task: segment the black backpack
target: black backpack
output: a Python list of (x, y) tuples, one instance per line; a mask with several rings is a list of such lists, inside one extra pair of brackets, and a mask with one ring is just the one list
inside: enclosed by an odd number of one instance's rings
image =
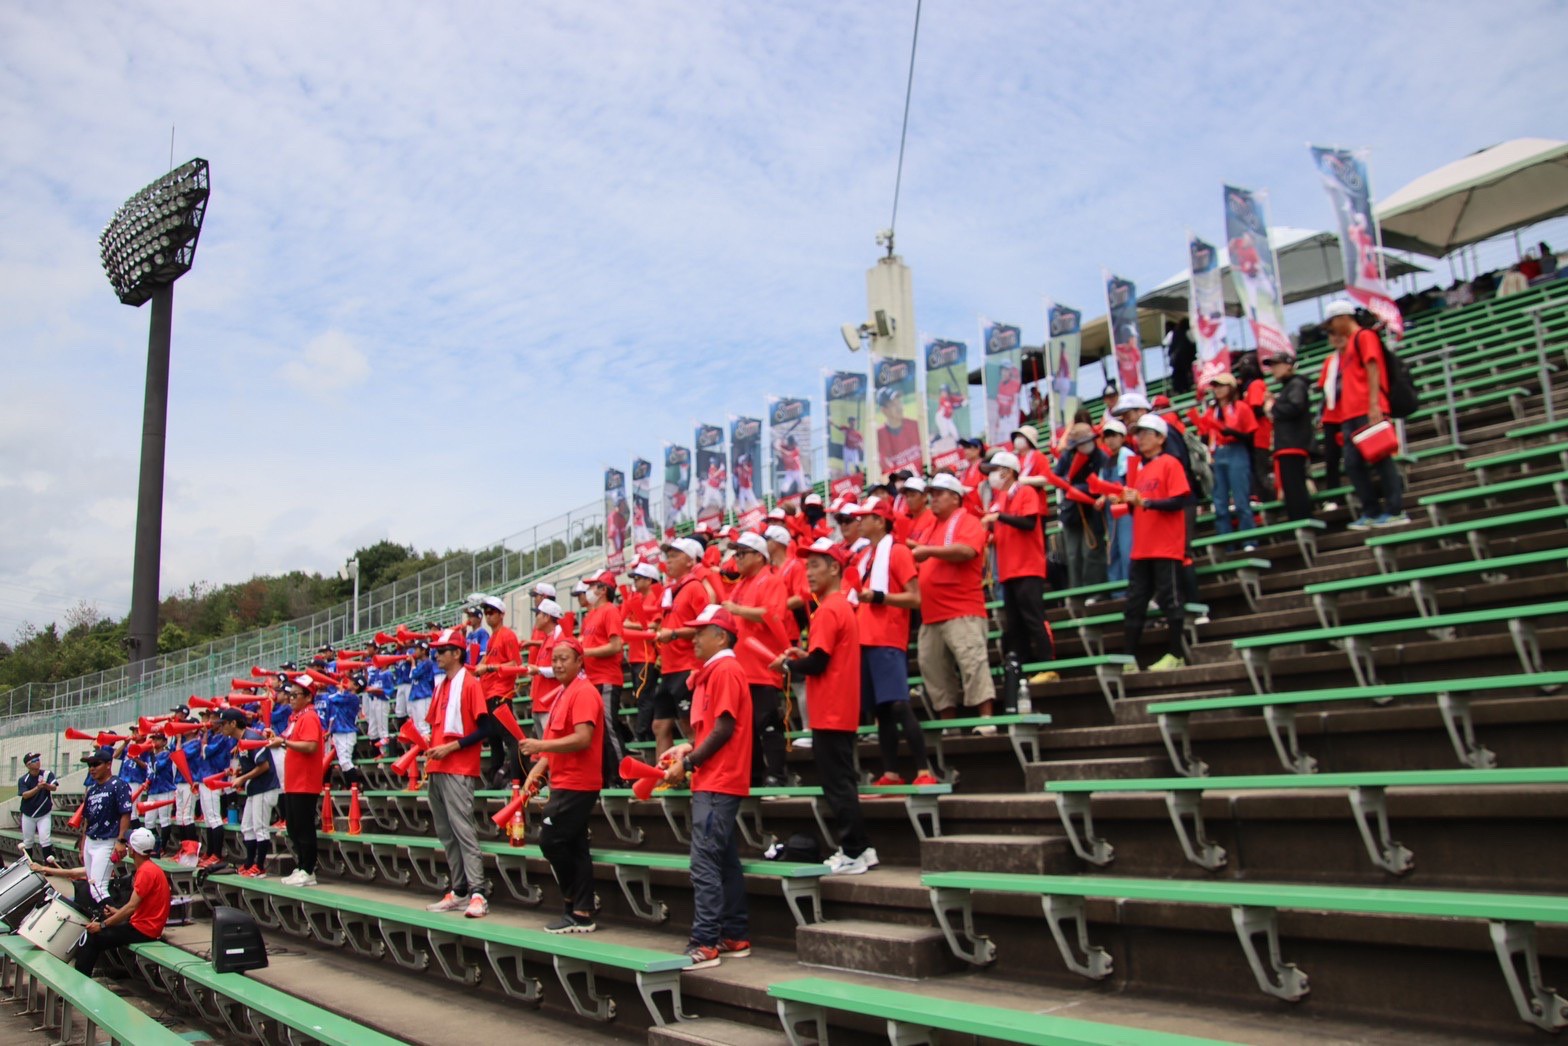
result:
[(1380, 330), (1370, 330), (1379, 340), (1385, 364), (1386, 374), (1385, 378), (1390, 415), (1395, 418), (1407, 418), (1419, 408), (1420, 398), (1408, 366), (1383, 338)]

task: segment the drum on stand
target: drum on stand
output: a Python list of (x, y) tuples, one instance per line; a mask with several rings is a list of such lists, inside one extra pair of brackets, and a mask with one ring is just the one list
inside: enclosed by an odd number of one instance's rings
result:
[(41, 949), (63, 961), (72, 960), (90, 919), (62, 897), (52, 891), (47, 903), (35, 909), (19, 928), (19, 935)]
[(17, 930), (35, 908), (44, 902), (50, 889), (44, 876), (33, 871), (26, 857), (0, 871), (0, 919), (10, 931)]

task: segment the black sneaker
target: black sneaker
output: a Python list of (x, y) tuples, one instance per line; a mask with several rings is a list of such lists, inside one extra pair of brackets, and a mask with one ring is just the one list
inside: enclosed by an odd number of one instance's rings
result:
[(547, 932), (558, 934), (577, 933), (590, 933), (596, 931), (597, 927), (592, 917), (579, 916), (574, 913), (568, 913), (544, 927)]

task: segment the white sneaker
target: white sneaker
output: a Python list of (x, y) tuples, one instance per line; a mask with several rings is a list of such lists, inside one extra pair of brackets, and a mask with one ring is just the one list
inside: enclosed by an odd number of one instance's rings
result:
[(997, 732), (997, 726), (986, 724), (974, 728), (973, 733), (977, 736), (994, 736)]
[(866, 858), (870, 851), (868, 850), (859, 857), (855, 858), (845, 858), (840, 864), (830, 869), (829, 874), (834, 875), (857, 875), (866, 873), (873, 866), (867, 862)]
[(809, 737), (803, 737), (792, 741), (793, 747), (808, 750), (812, 748), (812, 739)]
[(1202, 614), (1194, 620), (1194, 626), (1200, 626), (1210, 624), (1211, 620), (1209, 614)]
[(862, 854), (858, 860), (864, 863), (868, 869), (873, 868), (879, 865), (879, 859), (874, 848), (868, 847)]
[(319, 884), (315, 875), (307, 873), (296, 885), (302, 887), (314, 887)]
[(296, 869), (281, 880), (281, 884), (289, 886), (296, 886), (300, 885), (306, 874), (302, 869)]
[(1331, 512), (1335, 511), (1340, 507), (1337, 502), (1330, 500), (1322, 503), (1321, 507), (1321, 511), (1325, 512)]
[(822, 862), (829, 870), (830, 874), (835, 873), (844, 864), (848, 862), (849, 859), (841, 848)]

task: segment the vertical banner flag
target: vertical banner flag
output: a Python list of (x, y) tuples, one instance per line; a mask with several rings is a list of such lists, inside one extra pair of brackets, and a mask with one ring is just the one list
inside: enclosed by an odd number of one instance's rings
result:
[(1311, 146), (1310, 149), (1338, 218), (1347, 293), (1380, 320), (1397, 336), (1403, 336), (1404, 320), (1387, 289), (1379, 229), (1372, 212), (1370, 184), (1362, 152)]
[(664, 535), (666, 539), (676, 537), (678, 524), (694, 522), (689, 500), (692, 474), (692, 464), (691, 451), (685, 447), (670, 443), (664, 443)]
[(957, 443), (960, 438), (967, 438), (971, 432), (968, 389), (967, 347), (965, 343), (928, 337), (925, 341), (927, 417), (929, 421), (931, 462), (933, 470), (956, 470), (965, 459)]
[(1269, 238), (1264, 208), (1267, 194), (1225, 185), (1224, 189), (1226, 232), (1231, 271), (1244, 314), (1260, 356), (1273, 351), (1294, 352), (1285, 326), (1284, 311), (1276, 258)]
[(924, 448), (919, 418), (920, 410), (916, 361), (872, 354), (872, 367), (874, 398), (877, 412), (876, 444), (879, 475), (884, 477), (894, 471), (905, 469), (920, 473), (924, 459)]
[(1197, 392), (1201, 397), (1217, 375), (1230, 372), (1230, 352), (1226, 334), (1224, 293), (1218, 249), (1196, 236), (1189, 234), (1190, 281), (1190, 310), (1197, 351), (1197, 362), (1194, 375)]
[(605, 472), (605, 545), (609, 570), (619, 573), (626, 569), (624, 552), (630, 515), (626, 499), (625, 474), (620, 469), (608, 468)]
[(810, 401), (802, 398), (770, 397), (768, 407), (773, 469), (772, 490), (779, 503), (797, 503), (811, 488), (810, 466), (813, 460), (812, 435), (810, 425)]
[(1140, 337), (1138, 325), (1136, 288), (1133, 282), (1106, 272), (1105, 276), (1108, 307), (1108, 324), (1117, 381), (1121, 394), (1145, 392)]
[(863, 373), (828, 370), (825, 374), (825, 405), (827, 417), (828, 478), (830, 499), (851, 493), (858, 497), (865, 487), (866, 475), (866, 422), (867, 376)]
[(727, 476), (724, 430), (719, 426), (698, 424), (695, 433), (696, 460), (694, 478), (698, 490), (697, 523), (718, 526), (722, 521), (726, 507), (725, 491)]
[(658, 542), (652, 520), (651, 507), (651, 477), (652, 463), (646, 459), (634, 458), (632, 465), (632, 538), (636, 554), (640, 558), (649, 557), (658, 550)]
[(984, 379), (987, 392), (987, 414), (986, 441), (988, 445), (1011, 446), (1011, 433), (1021, 424), (1020, 402), (1021, 384), (1021, 332), (1017, 327), (994, 323), (982, 317), (981, 330), (984, 349)]
[(760, 477), (756, 466), (760, 455), (762, 424), (761, 419), (733, 416), (729, 417), (731, 430), (731, 471), (738, 525), (745, 528), (753, 527), (764, 518), (766, 510), (757, 489)]
[(1049, 402), (1048, 415), (1052, 444), (1058, 433), (1064, 431), (1075, 414), (1080, 403), (1077, 382), (1081, 351), (1081, 311), (1047, 300), (1047, 337), (1045, 361), (1049, 377)]

